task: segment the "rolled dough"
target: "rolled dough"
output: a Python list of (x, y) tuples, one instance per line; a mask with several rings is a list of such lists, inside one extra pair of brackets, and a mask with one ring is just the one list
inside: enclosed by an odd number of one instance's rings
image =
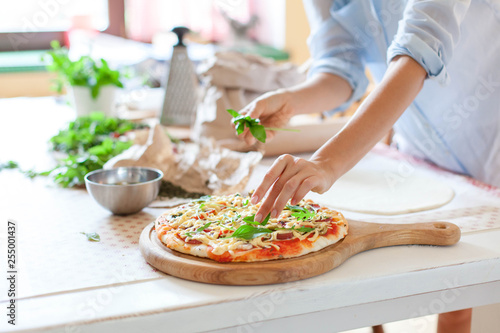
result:
[(406, 175), (401, 175), (394, 172), (386, 171), (353, 169), (340, 178), (329, 191), (314, 198), (318, 202), (339, 210), (343, 209), (362, 213), (384, 215), (395, 215), (428, 210), (440, 207), (451, 201), (455, 195), (453, 189), (445, 183), (435, 179), (416, 174)]

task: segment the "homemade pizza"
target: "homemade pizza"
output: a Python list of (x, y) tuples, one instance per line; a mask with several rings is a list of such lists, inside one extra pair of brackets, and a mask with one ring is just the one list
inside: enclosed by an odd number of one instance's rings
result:
[(341, 213), (326, 207), (316, 204), (311, 200), (302, 200), (296, 205), (287, 205), (280, 215), (276, 218), (267, 217), (260, 223), (254, 221), (255, 215), (261, 203), (254, 205), (250, 203), (249, 197), (234, 194), (225, 196), (206, 196), (181, 206), (169, 210), (160, 216), (155, 223), (155, 229), (159, 240), (170, 249), (195, 256), (209, 258), (219, 262), (251, 262), (298, 257), (324, 248), (339, 241), (347, 235), (348, 229), (348, 223)]

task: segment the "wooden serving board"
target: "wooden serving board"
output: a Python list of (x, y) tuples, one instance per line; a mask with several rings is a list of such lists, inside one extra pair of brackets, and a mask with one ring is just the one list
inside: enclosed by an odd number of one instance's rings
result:
[(230, 285), (259, 285), (281, 283), (304, 279), (322, 274), (338, 266), (355, 254), (372, 249), (389, 246), (418, 244), (425, 245), (451, 245), (457, 243), (461, 236), (461, 231), (456, 225), (446, 222), (433, 222), (410, 224), (385, 224), (371, 223), (349, 220), (349, 233), (343, 240), (324, 249), (297, 258), (248, 263), (221, 263), (208, 259), (196, 257), (170, 250), (159, 241), (154, 228), (154, 223), (149, 224), (143, 231), (140, 237), (140, 251), (149, 264), (161, 271), (174, 276), (189, 280), (213, 284)]

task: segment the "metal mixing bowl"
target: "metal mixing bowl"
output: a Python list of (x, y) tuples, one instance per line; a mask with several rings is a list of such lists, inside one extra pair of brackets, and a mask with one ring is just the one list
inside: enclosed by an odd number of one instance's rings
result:
[(103, 207), (109, 210), (114, 214), (119, 215), (126, 215), (135, 213), (140, 211), (149, 204), (157, 197), (163, 175), (162, 171), (153, 168), (137, 167), (119, 167), (119, 168), (104, 170), (105, 169), (98, 170), (88, 173), (85, 177), (85, 182), (87, 190), (93, 198)]

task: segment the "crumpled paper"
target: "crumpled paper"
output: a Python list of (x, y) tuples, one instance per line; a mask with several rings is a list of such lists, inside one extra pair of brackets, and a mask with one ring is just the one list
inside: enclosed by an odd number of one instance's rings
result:
[[(150, 129), (146, 139), (143, 134), (138, 136), (134, 145), (124, 152), (105, 163), (104, 169), (128, 166), (136, 166), (151, 167), (159, 169), (164, 173), (164, 180), (168, 181), (190, 193), (203, 193), (209, 195), (221, 195), (243, 191), (255, 166), (262, 160), (262, 153), (254, 151), (245, 153), (237, 152), (221, 147), (215, 143), (215, 140), (210, 139), (197, 143), (182, 143), (174, 146), (161, 125), (157, 124)], [(161, 198), (162, 203), (154, 202), (153, 207), (169, 207), (187, 201), (176, 198)]]
[(201, 141), (208, 137), (215, 138), (217, 142), (234, 150), (245, 151), (250, 149), (258, 151), (259, 147), (249, 147), (242, 141), (236, 137), (234, 129), (230, 126), (231, 116), (226, 112), (228, 108), (239, 110), (256, 98), (264, 93), (275, 90), (292, 86), (305, 81), (307, 75), (291, 63), (278, 63), (270, 59), (250, 54), (244, 54), (232, 51), (218, 52), (212, 57), (204, 61), (198, 68), (199, 76), (204, 83), (201, 101), (197, 109), (196, 120), (193, 126), (191, 137), (193, 141)]

